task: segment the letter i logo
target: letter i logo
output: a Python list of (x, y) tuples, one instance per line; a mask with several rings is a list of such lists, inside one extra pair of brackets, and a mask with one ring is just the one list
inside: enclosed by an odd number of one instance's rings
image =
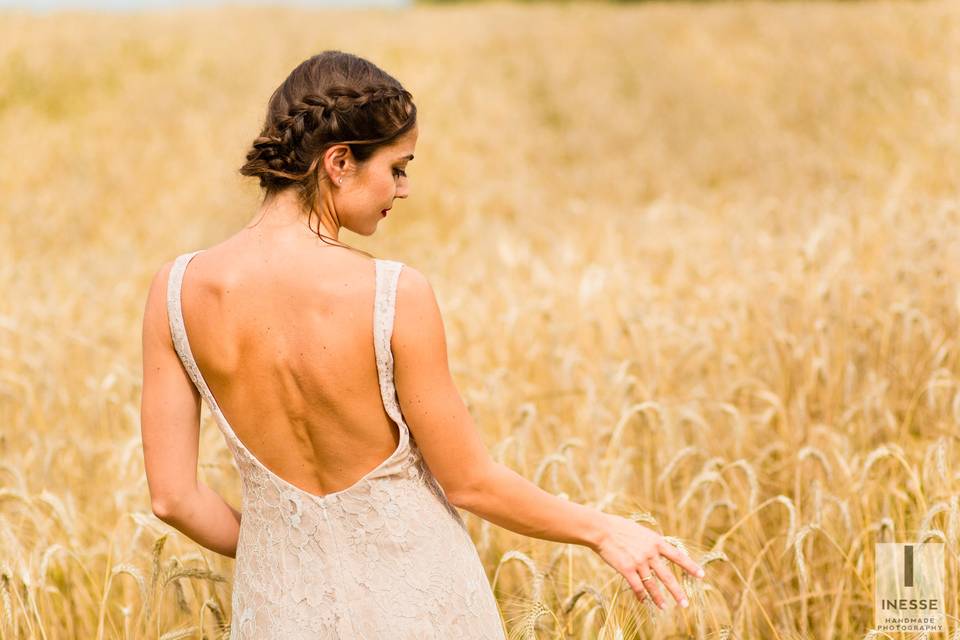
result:
[(904, 545), (904, 586), (912, 588), (914, 583), (913, 575), (914, 569), (914, 557), (913, 552), (914, 548), (913, 545)]

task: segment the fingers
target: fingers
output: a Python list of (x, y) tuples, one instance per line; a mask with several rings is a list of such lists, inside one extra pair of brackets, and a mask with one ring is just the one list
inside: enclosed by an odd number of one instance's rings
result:
[(636, 571), (625, 571), (624, 575), (635, 594), (638, 599), (643, 600), (646, 596), (645, 582), (642, 582), (640, 577)]
[[(640, 564), (637, 570), (637, 580), (641, 582), (645, 590), (649, 595), (651, 599), (659, 608), (664, 609), (666, 608), (665, 600), (657, 584), (657, 580), (656, 573), (650, 568), (649, 564), (644, 562)], [(644, 581), (643, 578), (650, 578)]]
[(667, 588), (681, 607), (688, 607), (689, 603), (687, 598), (681, 587), (665, 562), (661, 561), (658, 556), (650, 562), (652, 569)]
[(680, 566), (693, 576), (700, 578), (704, 577), (704, 572), (702, 568), (688, 556), (679, 550), (678, 548), (666, 541), (661, 541), (659, 545), (659, 553)]

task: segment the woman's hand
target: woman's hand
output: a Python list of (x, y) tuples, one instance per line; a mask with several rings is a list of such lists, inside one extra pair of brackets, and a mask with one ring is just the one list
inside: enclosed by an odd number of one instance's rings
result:
[(688, 606), (687, 598), (664, 558), (673, 561), (694, 576), (702, 578), (704, 574), (703, 569), (661, 535), (626, 518), (611, 514), (603, 514), (606, 519), (606, 534), (595, 550), (602, 559), (624, 576), (638, 598), (642, 600), (646, 592), (661, 609), (665, 609), (665, 599), (656, 583), (658, 577), (681, 606)]

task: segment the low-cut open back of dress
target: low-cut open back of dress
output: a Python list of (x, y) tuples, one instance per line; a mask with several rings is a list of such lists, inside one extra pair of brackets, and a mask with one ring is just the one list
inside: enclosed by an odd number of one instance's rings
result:
[(243, 445), (220, 410), (193, 357), (184, 326), (180, 294), (185, 268), (198, 250), (177, 257), (169, 274), (167, 304), (172, 338), (183, 365), (208, 406), (235, 459), (242, 481), (242, 515), (233, 580), (231, 640), (250, 639), (263, 640), (334, 639), (346, 640), (505, 639), (503, 623), (478, 553), (461, 517), (427, 467), (401, 413), (393, 380), (392, 334), (397, 282), (402, 262), (375, 259), (376, 291), (373, 313), (374, 343), (382, 402), (389, 417), (399, 426), (399, 445), (389, 457), (349, 488), (321, 496), (302, 490), (268, 469)]

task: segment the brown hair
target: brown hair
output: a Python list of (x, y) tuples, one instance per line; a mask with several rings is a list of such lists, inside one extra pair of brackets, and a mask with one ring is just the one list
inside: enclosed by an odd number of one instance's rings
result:
[(336, 50), (326, 50), (300, 63), (271, 95), (262, 132), (253, 142), (239, 171), (241, 175), (258, 177), (265, 200), (278, 192), (291, 188), (295, 189), (300, 203), (308, 211), (311, 221), (314, 214), (318, 214), (317, 236), (335, 241), (338, 245), (370, 255), (322, 234), (317, 205), (320, 179), (328, 179), (321, 163), (326, 150), (336, 144), (347, 144), (356, 162), (362, 165), (381, 147), (389, 145), (416, 125), (417, 110), (410, 93), (394, 78), (364, 58)]

